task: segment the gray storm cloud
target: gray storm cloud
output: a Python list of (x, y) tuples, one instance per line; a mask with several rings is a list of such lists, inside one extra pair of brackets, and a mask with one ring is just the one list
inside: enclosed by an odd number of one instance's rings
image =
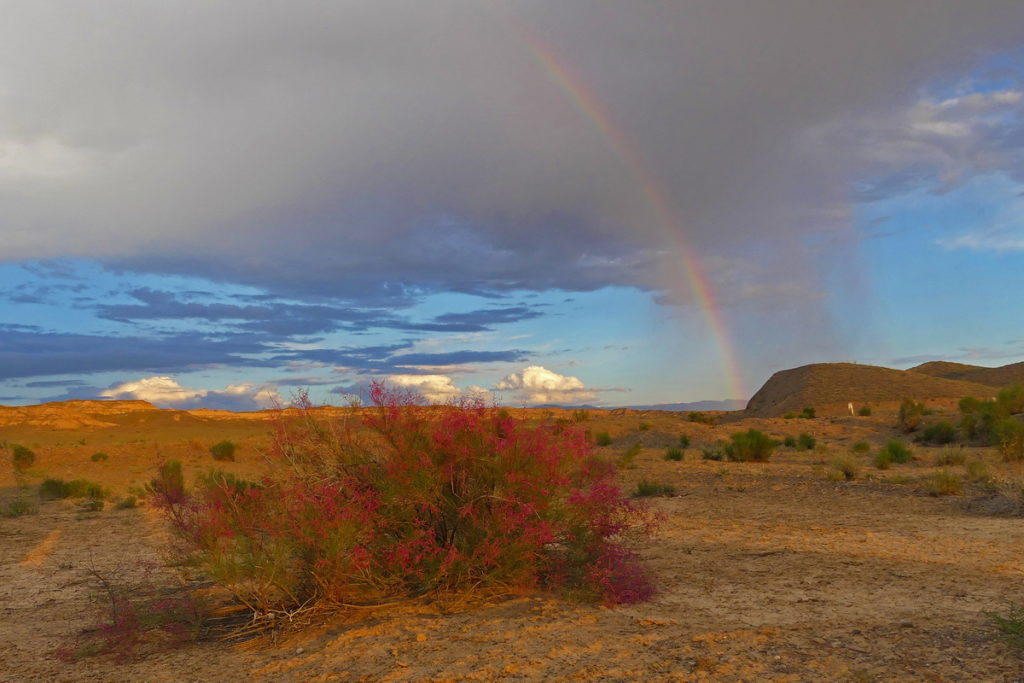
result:
[[(843, 230), (848, 185), (857, 169), (826, 146), (802, 144), (805, 133), (849, 116), (881, 117), (912, 103), (915, 90), (937, 75), (969, 69), (979, 57), (1011, 47), (1024, 25), (1024, 4), (1017, 2), (813, 2), (809, 1), (541, 2), (187, 2), (33, 2), (7, 2), (0, 28), (0, 210), (4, 260), (81, 256), (140, 270), (188, 273), (293, 292), (398, 302), (432, 291), (494, 292), (518, 288), (586, 290), (613, 283), (658, 288), (652, 274), (682, 237), (707, 257), (740, 258), (750, 237), (772, 245), (780, 267), (795, 258), (787, 246), (804, 233)], [(620, 151), (545, 66), (524, 34), (553, 49), (658, 182), (681, 223), (670, 236)]]

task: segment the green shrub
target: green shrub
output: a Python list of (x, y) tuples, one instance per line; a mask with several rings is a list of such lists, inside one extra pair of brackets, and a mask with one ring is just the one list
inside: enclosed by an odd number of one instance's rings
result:
[(816, 439), (807, 433), (800, 433), (797, 439), (797, 448), (800, 450), (811, 450), (815, 448), (816, 443)]
[(999, 421), (995, 426), (995, 433), (998, 440), (999, 449), (1004, 461), (1019, 461), (1024, 460), (1024, 424), (1011, 417)]
[(887, 454), (891, 463), (903, 464), (911, 461), (913, 458), (911, 451), (906, 447), (904, 443), (898, 440), (890, 440), (879, 452)]
[(685, 435), (681, 435), (679, 438), (679, 447), (684, 449), (689, 448), (691, 442), (689, 436)]
[(645, 479), (638, 482), (637, 487), (632, 496), (637, 498), (644, 497), (671, 496), (675, 495), (675, 489), (673, 485), (652, 482)]
[(949, 421), (945, 420), (927, 425), (915, 441), (941, 445), (952, 443), (956, 440), (957, 432), (956, 427)]
[(969, 480), (980, 483), (989, 481), (992, 478), (986, 464), (978, 459), (965, 463), (965, 471)]
[(794, 419), (798, 418), (798, 414), (795, 412), (792, 411), (788, 412), (783, 415), (783, 419)]
[(21, 498), (10, 501), (0, 509), (0, 517), (5, 518), (14, 518), (38, 513), (38, 507), (34, 502)]
[(572, 418), (573, 422), (579, 423), (589, 421), (590, 417), (591, 417), (589, 411), (582, 409), (578, 409), (572, 411)]
[(132, 509), (137, 507), (138, 503), (137, 498), (133, 495), (129, 495), (119, 501), (116, 505), (116, 509)]
[(32, 466), (36, 460), (36, 456), (34, 452), (28, 448), (19, 444), (15, 444), (11, 446), (12, 454), (12, 465), (16, 471), (23, 472)]
[(960, 493), (962, 489), (962, 480), (955, 474), (946, 470), (941, 470), (931, 475), (927, 481), (926, 489), (930, 495), (935, 496), (956, 495)]
[(634, 462), (637, 456), (642, 452), (642, 445), (638, 442), (628, 448), (618, 459), (617, 466), (621, 469), (626, 469), (634, 467)]
[(647, 422), (640, 422), (638, 425), (638, 431), (649, 431), (652, 427), (651, 423)]
[(856, 453), (866, 453), (870, 451), (871, 447), (869, 442), (865, 440), (859, 440), (852, 445), (851, 449)]
[(872, 407), (865, 405), (858, 410), (857, 414), (863, 417), (872, 416)]
[(856, 479), (860, 471), (860, 466), (857, 460), (849, 456), (845, 456), (833, 460), (829, 466), (829, 478), (833, 480), (843, 480), (850, 481)]
[(799, 416), (800, 418), (807, 419), (812, 419), (816, 417), (816, 413), (815, 408), (811, 407), (804, 407)]
[(780, 442), (755, 429), (752, 428), (745, 432), (735, 433), (730, 436), (732, 442), (725, 445), (725, 453), (729, 460), (745, 462), (750, 461), (763, 462), (769, 460), (776, 447), (780, 446)]
[(797, 441), (795, 437), (791, 436), (786, 436), (783, 440), (783, 446), (787, 448), (797, 448)]
[(108, 454), (101, 452), (97, 452), (92, 454), (90, 458), (92, 462), (97, 462), (104, 461), (108, 460)]
[(103, 510), (105, 505), (103, 500), (95, 498), (87, 498), (78, 504), (78, 508), (85, 512), (97, 512)]
[(106, 498), (110, 494), (100, 484), (82, 479), (76, 479), (66, 483), (67, 497), (78, 498), (88, 498), (96, 500), (101, 500)]
[(694, 411), (687, 414), (687, 419), (692, 422), (710, 425), (714, 425), (718, 422), (716, 416), (708, 415), (699, 411)]
[(712, 461), (722, 461), (726, 457), (721, 443), (715, 446), (702, 449), (702, 459)]
[(938, 466), (961, 465), (964, 463), (966, 458), (963, 448), (946, 447), (934, 458), (934, 464)]
[(598, 446), (607, 446), (612, 443), (612, 439), (607, 431), (602, 431), (596, 433), (594, 437), (595, 441)]
[(213, 445), (210, 450), (213, 459), (220, 461), (235, 461), (235, 456), (236, 445), (234, 442), (227, 440), (223, 440)]
[(887, 451), (883, 449), (876, 453), (873, 459), (873, 465), (878, 469), (884, 470), (890, 468), (892, 463), (892, 455)]
[(668, 448), (664, 457), (665, 460), (676, 461), (682, 461), (684, 458), (684, 454), (682, 449), (676, 448)]
[(100, 501), (110, 495), (100, 484), (83, 479), (68, 481), (55, 478), (48, 478), (41, 483), (38, 490), (40, 498), (46, 500), (70, 498), (88, 498)]
[(996, 399), (996, 403), (1001, 406), (1007, 414), (1015, 414), (1024, 413), (1024, 385), (1015, 385), (1003, 389), (999, 392)]
[(905, 399), (901, 404), (898, 415), (898, 420), (897, 425), (904, 433), (909, 433), (917, 430), (921, 423), (921, 419), (925, 411), (925, 404), (909, 399)]
[(39, 497), (44, 500), (63, 499), (69, 496), (66, 482), (60, 479), (52, 478), (47, 478), (39, 485), (38, 492)]
[(1015, 648), (1024, 650), (1024, 605), (1011, 605), (1005, 614), (988, 613), (987, 616), (1000, 632), (1003, 639), (1010, 645)]

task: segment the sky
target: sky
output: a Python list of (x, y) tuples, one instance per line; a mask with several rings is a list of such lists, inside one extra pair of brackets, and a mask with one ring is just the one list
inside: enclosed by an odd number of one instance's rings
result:
[(8, 0), (0, 28), (0, 405), (84, 398), (140, 398), (167, 407), (249, 410), (287, 402), (303, 388), (316, 403), (343, 404), (381, 378), (440, 402), (482, 390), (502, 404), (632, 405), (750, 397), (774, 371), (814, 362), (851, 361), (905, 368), (935, 358), (995, 366), (1024, 359), (1024, 3), (1014, 1), (608, 0), (403, 0), (288, 2)]

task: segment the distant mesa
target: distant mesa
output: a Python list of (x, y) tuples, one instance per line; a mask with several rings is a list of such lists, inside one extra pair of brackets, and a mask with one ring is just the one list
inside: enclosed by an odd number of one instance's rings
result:
[(807, 406), (813, 407), (895, 401), (906, 399), (957, 398), (968, 396), (984, 397), (995, 395), (1000, 387), (1024, 380), (1024, 362), (995, 369), (954, 363), (934, 362), (907, 371), (876, 366), (847, 363), (819, 363), (776, 372), (749, 401), (745, 412), (750, 416), (773, 417), (800, 411)]

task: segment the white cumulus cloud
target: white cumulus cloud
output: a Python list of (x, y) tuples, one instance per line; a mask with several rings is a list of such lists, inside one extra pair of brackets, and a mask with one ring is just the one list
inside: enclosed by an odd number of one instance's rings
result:
[(398, 387), (414, 390), (426, 400), (432, 403), (442, 403), (460, 396), (464, 393), (454, 382), (451, 377), (444, 375), (390, 375), (385, 378), (387, 382)]
[(596, 399), (596, 390), (587, 388), (579, 378), (560, 374), (538, 365), (525, 367), (521, 372), (511, 374), (495, 384), (494, 389), (505, 391), (512, 391), (525, 403), (576, 403)]
[(280, 396), (273, 390), (248, 384), (230, 385), (221, 390), (192, 389), (183, 386), (170, 376), (154, 376), (115, 385), (101, 392), (100, 396), (105, 398), (146, 400), (160, 407), (184, 409), (203, 408), (234, 410), (256, 410), (270, 407), (280, 403)]

